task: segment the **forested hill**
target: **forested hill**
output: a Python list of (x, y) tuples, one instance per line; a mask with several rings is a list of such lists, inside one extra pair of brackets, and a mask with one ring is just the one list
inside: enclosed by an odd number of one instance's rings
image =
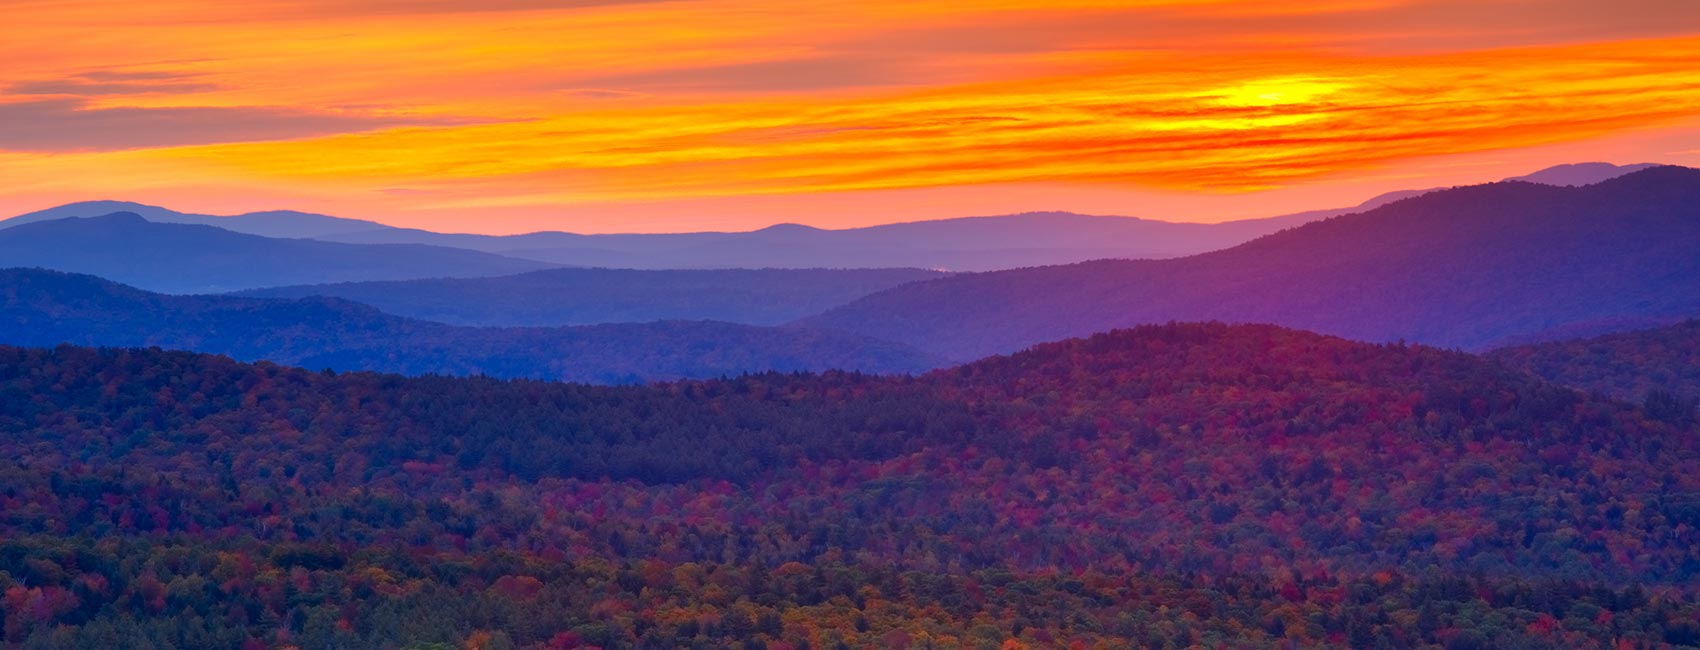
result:
[(1368, 211), (1290, 229), (1228, 250), (1172, 260), (1104, 261), (952, 277), (894, 288), (802, 322), (906, 343), (959, 361), (1015, 350), (1032, 344), (1142, 323), (1181, 321), (1267, 322), (1369, 341), (1408, 341), (1468, 349), (1600, 333), (1700, 314), (1700, 169), (1658, 166), (1585, 187), (1560, 187), (1521, 182), (1505, 182), (1433, 192)]
[(1700, 397), (1700, 320), (1689, 320), (1672, 326), (1495, 350), (1489, 356), (1494, 360), (1529, 371), (1557, 382), (1637, 401), (1659, 394), (1675, 402), (1687, 402), (1690, 410), (1694, 409), (1692, 401)]
[(92, 277), (30, 269), (0, 269), (0, 343), (35, 346), (60, 344), (131, 347), (151, 346), (231, 355), (243, 360), (265, 360), (313, 368), (384, 371), (411, 374), (484, 375), (610, 383), (716, 377), (750, 372), (843, 369), (885, 373), (919, 372), (936, 367), (942, 362), (910, 348), (853, 335), (785, 327), (760, 327), (708, 321), (676, 321), (549, 328), (490, 328), (458, 327), (388, 315), (366, 305), (331, 298), (267, 299), (220, 296), (174, 296), (152, 293)]
[(1369, 345), (1267, 326), (1177, 325), (1114, 332), (910, 378), (778, 374), (638, 387), (314, 372), (161, 350), (0, 349), (0, 588), (8, 598), (1, 642), (32, 647), (281, 647), (802, 648), (1304, 647), (1333, 648), (1675, 647), (1700, 643), (1693, 580), (1700, 575), (1700, 473), (1700, 431), (1465, 355), (1419, 347)]
[(298, 298), (316, 296), (338, 297), (370, 305), (392, 314), (459, 325), (490, 326), (548, 326), (676, 320), (712, 320), (760, 325), (777, 325), (820, 312), (874, 292), (914, 281), (943, 277), (943, 273), (918, 269), (770, 269), (680, 270), (574, 269), (547, 270), (492, 278), (445, 278), (282, 287), (244, 292), (245, 296)]

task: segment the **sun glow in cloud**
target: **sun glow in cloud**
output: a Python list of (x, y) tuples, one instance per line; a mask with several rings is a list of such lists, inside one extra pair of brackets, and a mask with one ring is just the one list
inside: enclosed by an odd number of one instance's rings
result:
[[(809, 212), (847, 202), (881, 208), (860, 221), (969, 211), (951, 202), (968, 187), (980, 198), (1008, 195), (1010, 209), (1071, 207), (1066, 193), (1033, 206), (1034, 185), (1123, 192), (1128, 213), (1146, 196), (1247, 197), (1239, 213), (1254, 217), (1259, 193), (1286, 191), (1428, 161), (1690, 127), (1700, 111), (1700, 13), (1683, 1), (1625, 0), (1607, 14), (1583, 0), (1487, 0), (1465, 7), (1442, 0), (1308, 0), (1265, 4), (1212, 0), (968, 0), (964, 2), (645, 0), (379, 0), (291, 3), (0, 1), (13, 31), (0, 48), (0, 207), (105, 197), (142, 198), (199, 209), (301, 207), (463, 230), (645, 230), (669, 227), (641, 220), (659, 209), (711, 212), (714, 227), (755, 227), (777, 219), (774, 210)], [(598, 217), (563, 208), (592, 205)]]
[(1206, 93), (1205, 97), (1214, 97), (1220, 105), (1232, 107), (1267, 107), (1297, 104), (1310, 104), (1349, 87), (1348, 83), (1336, 80), (1301, 77), (1256, 79), (1214, 92)]

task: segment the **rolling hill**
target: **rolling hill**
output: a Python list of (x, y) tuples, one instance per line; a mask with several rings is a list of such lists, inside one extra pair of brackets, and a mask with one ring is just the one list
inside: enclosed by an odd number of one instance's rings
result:
[(329, 240), (361, 243), (404, 242), (461, 247), (565, 265), (652, 269), (767, 268), (929, 268), (953, 271), (980, 271), (1112, 257), (1169, 257), (1224, 247), (1290, 225), (1283, 219), (1234, 222), (1219, 225), (1176, 223), (1135, 218), (1049, 212), (934, 220), (831, 231), (797, 224), (781, 224), (749, 232), (726, 233), (636, 234), (585, 235), (553, 232), (500, 237), (444, 234), (416, 230), (392, 229), (334, 236)]
[[(389, 226), (377, 222), (284, 210), (224, 216), (184, 213), (160, 207), (121, 201), (91, 201), (69, 204), (0, 220), (0, 229), (52, 220), (131, 212), (151, 222), (213, 226), (243, 234), (367, 244), (413, 244), (467, 249), (559, 265), (631, 269), (832, 268), (923, 268), (959, 271), (983, 271), (1070, 263), (1095, 259), (1173, 258), (1222, 249), (1288, 228), (1339, 215), (1364, 211), (1434, 190), (1391, 191), (1349, 208), (1321, 209), (1273, 217), (1204, 224), (1054, 212), (1044, 212), (899, 223), (863, 228), (829, 230), (794, 224), (781, 224), (749, 232), (587, 235), (564, 232), (544, 232), (506, 236), (443, 233)], [(1552, 167), (1512, 179), (1556, 185), (1588, 185), (1652, 166), (1648, 164), (1618, 166), (1607, 163), (1582, 163)]]
[(1146, 327), (1057, 343), (919, 377), (775, 374), (640, 388), (315, 372), (174, 351), (0, 348), (0, 477), (0, 583), (8, 603), (2, 641), (30, 647), (174, 647), (887, 648), (1680, 648), (1700, 642), (1694, 522), (1700, 500), (1700, 429), (1658, 420), (1630, 405), (1565, 389), (1470, 355), (1415, 346), (1371, 345), (1272, 327), (1205, 324)]
[(152, 293), (88, 276), (37, 270), (0, 269), (0, 343), (33, 346), (61, 344), (131, 347), (148, 346), (224, 354), (237, 358), (341, 370), (372, 370), (412, 374), (479, 375), (611, 383), (733, 375), (746, 372), (842, 369), (887, 373), (922, 371), (937, 366), (939, 361), (904, 346), (859, 337), (794, 328), (759, 327), (707, 321), (673, 321), (560, 328), (469, 328), (402, 318), (356, 303), (323, 297), (295, 300), (208, 296), (174, 296)]
[(1549, 342), (1494, 350), (1488, 356), (1497, 361), (1528, 371), (1556, 382), (1635, 401), (1645, 400), (1656, 393), (1662, 393), (1673, 403), (1686, 403), (1689, 411), (1694, 410), (1694, 401), (1700, 398), (1700, 320), (1689, 320), (1670, 326), (1609, 334), (1596, 337)]
[(1227, 250), (1173, 260), (1103, 261), (952, 277), (895, 287), (798, 323), (806, 326), (841, 330), (909, 344), (960, 361), (1015, 350), (1032, 344), (1137, 324), (1199, 320), (1272, 323), (1369, 341), (1403, 340), (1470, 349), (1617, 330), (1700, 315), (1700, 170), (1657, 166), (1582, 188), (1506, 182), (1439, 191), (1277, 233)]
[(777, 325), (820, 312), (874, 292), (913, 281), (942, 277), (941, 273), (916, 269), (690, 270), (655, 271), (604, 269), (552, 269), (515, 275), (487, 278), (432, 279), (281, 287), (241, 292), (244, 296), (301, 298), (315, 296), (337, 297), (370, 305), (392, 314), (459, 325), (490, 326), (548, 326), (681, 320), (710, 320), (759, 325)]
[(1286, 216), (1211, 224), (1184, 223), (1127, 217), (1045, 212), (932, 220), (838, 230), (823, 229), (797, 224), (781, 224), (749, 232), (726, 233), (634, 234), (587, 235), (553, 232), (498, 237), (393, 229), (333, 236), (328, 240), (362, 243), (406, 242), (459, 247), (566, 265), (648, 269), (772, 268), (926, 268), (953, 271), (984, 271), (1107, 258), (1166, 258), (1219, 249), (1295, 225), (1350, 210), (1321, 210)]
[[(498, 237), (391, 228), (329, 236), (329, 240), (368, 243), (417, 243), (460, 247), (567, 265), (649, 269), (769, 267), (782, 268), (840, 267), (845, 268), (913, 267), (963, 271), (987, 271), (1105, 259), (1175, 258), (1222, 249), (1288, 228), (1344, 214), (1364, 211), (1436, 190), (1422, 189), (1389, 192), (1348, 208), (1321, 209), (1285, 215), (1208, 224), (1174, 222), (1128, 217), (1084, 215), (1066, 212), (1041, 212), (909, 222), (831, 231), (797, 224), (781, 224), (750, 232), (647, 235), (585, 235), (555, 232)], [(1515, 180), (1556, 185), (1586, 185), (1652, 166), (1581, 163), (1544, 169)]]
[(547, 268), (550, 264), (461, 249), (418, 245), (353, 245), (305, 239), (283, 239), (238, 233), (209, 226), (150, 222), (135, 214), (122, 212), (97, 217), (64, 219), (36, 222), (0, 229), (0, 267), (35, 267), (91, 274), (154, 291), (173, 293), (206, 293), (272, 286), (345, 281), (503, 275)]
[(1603, 162), (1586, 162), (1556, 165), (1530, 174), (1504, 179), (1506, 180), (1521, 181), (1558, 186), (1584, 186), (1598, 183), (1641, 170), (1661, 166), (1655, 163), (1646, 163), (1619, 165)]
[(286, 210), (255, 212), (225, 216), (185, 213), (161, 207), (125, 201), (105, 200), (78, 202), (16, 216), (0, 221), (0, 229), (32, 223), (70, 218), (96, 217), (121, 212), (137, 214), (150, 222), (212, 226), (239, 233), (278, 238), (319, 238), (389, 228), (377, 222)]

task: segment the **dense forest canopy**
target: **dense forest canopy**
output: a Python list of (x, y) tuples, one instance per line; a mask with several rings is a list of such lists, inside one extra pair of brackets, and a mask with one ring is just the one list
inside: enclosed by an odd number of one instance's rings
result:
[(1494, 350), (1489, 356), (1496, 361), (1531, 372), (1556, 382), (1635, 401), (1647, 401), (1650, 409), (1677, 412), (1694, 412), (1696, 400), (1700, 400), (1700, 320), (1688, 320), (1671, 326)]
[(1700, 429), (1627, 404), (1568, 389), (1469, 355), (1415, 346), (1369, 345), (1270, 326), (1158, 325), (1063, 342), (910, 379), (842, 373), (776, 374), (631, 387), (311, 371), (159, 349), (0, 348), (0, 572), (8, 647), (189, 647), (920, 648), (1183, 647), (1462, 648), (1672, 647), (1700, 643), (1693, 579), (1700, 574), (1700, 474), (1688, 471), (1700, 452)]

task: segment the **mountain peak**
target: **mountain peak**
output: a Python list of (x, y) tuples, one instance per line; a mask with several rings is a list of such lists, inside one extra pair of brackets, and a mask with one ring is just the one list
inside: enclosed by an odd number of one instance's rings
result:
[(1661, 319), (1693, 315), (1700, 293), (1700, 259), (1693, 254), (1700, 232), (1693, 206), (1700, 201), (1700, 170), (1665, 166), (1639, 170), (1583, 189), (1526, 182), (1492, 183), (1437, 191), (1363, 212), (1297, 227), (1225, 250), (1180, 259), (1104, 262), (956, 276), (895, 287), (800, 322), (807, 326), (844, 330), (906, 343), (959, 361), (1017, 349), (1039, 342), (1146, 323), (1211, 320), (1270, 323), (1369, 341), (1405, 340), (1446, 347), (1482, 349), (1510, 340), (1545, 340), (1564, 328), (1608, 318)]
[(52, 219), (0, 229), (0, 258), (5, 266), (38, 267), (95, 275), (150, 290), (181, 293), (227, 291), (290, 284), (307, 284), (334, 281), (403, 279), (426, 277), (498, 275), (548, 268), (548, 264), (468, 250), (437, 247), (389, 247), (334, 243), (300, 239), (280, 239), (235, 232), (209, 225), (154, 222), (135, 212), (122, 211), (91, 217)]
[(786, 222), (771, 225), (753, 232), (762, 233), (781, 234), (800, 233), (808, 233), (821, 232), (822, 229), (802, 224)]
[(59, 206), (59, 209), (70, 210), (80, 210), (87, 211), (91, 216), (116, 212), (124, 212), (139, 213), (144, 211), (165, 209), (160, 207), (131, 201), (113, 200), (91, 200), (75, 202)]
[(1592, 185), (1628, 174), (1662, 166), (1655, 163), (1645, 163), (1622, 165), (1604, 162), (1585, 162), (1555, 165), (1526, 175), (1505, 179), (1509, 181), (1519, 181), (1558, 186), (1579, 186)]

